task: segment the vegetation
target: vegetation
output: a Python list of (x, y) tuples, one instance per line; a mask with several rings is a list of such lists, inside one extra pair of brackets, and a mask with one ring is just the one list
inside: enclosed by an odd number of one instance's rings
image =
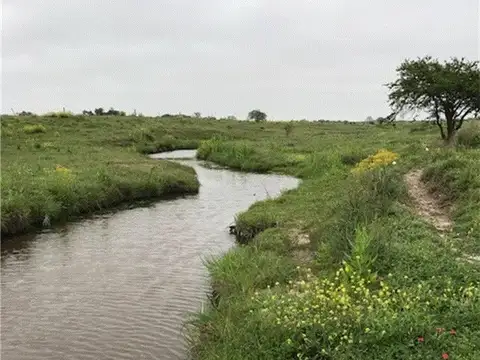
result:
[[(109, 207), (124, 201), (198, 191), (198, 182), (192, 169), (170, 162), (150, 160), (140, 154), (184, 148), (198, 148), (198, 157), (241, 171), (284, 173), (302, 178), (301, 185), (277, 198), (256, 203), (236, 218), (236, 235), (239, 245), (220, 257), (211, 259), (206, 263), (211, 276), (212, 293), (210, 306), (192, 318), (189, 329), (192, 356), (197, 359), (283, 359), (362, 360), (479, 359), (480, 355), (480, 156), (477, 122), (464, 120), (478, 109), (478, 64), (456, 59), (443, 64), (428, 57), (414, 61), (406, 61), (398, 68), (399, 78), (389, 85), (393, 113), (375, 122), (266, 122), (266, 114), (258, 110), (248, 113), (254, 123), (166, 114), (158, 118), (118, 116), (80, 116), (64, 113), (40, 117), (24, 115), (2, 118), (2, 234), (14, 234), (42, 224), (45, 218), (56, 220)], [(409, 196), (412, 184), (404, 181), (413, 169), (421, 169), (425, 186), (438, 199), (453, 223), (452, 231), (439, 230), (419, 210)], [(400, 109), (428, 111), (441, 131), (442, 138), (458, 147), (447, 147), (437, 141), (435, 126), (427, 122), (399, 122), (389, 127)]]
[[(388, 85), (390, 92), (389, 97), (391, 105), (397, 112), (401, 110), (418, 110), (427, 111), (436, 122), (440, 130), (442, 138), (448, 142), (453, 141), (456, 131), (461, 128), (466, 117), (480, 111), (480, 97), (479, 93), (480, 83), (480, 70), (477, 61), (471, 61), (455, 58), (442, 64), (437, 60), (429, 56), (416, 60), (405, 60), (397, 69), (398, 79)], [(446, 133), (442, 124), (445, 120), (446, 124)]]
[[(239, 245), (223, 256), (208, 261), (213, 291), (212, 304), (191, 320), (190, 338), (192, 357), (199, 359), (475, 359), (480, 357), (478, 342), (480, 335), (480, 214), (479, 149), (445, 148), (436, 139), (436, 128), (427, 123), (397, 123), (397, 127), (386, 127), (363, 122), (358, 124), (297, 122), (293, 133), (287, 134), (282, 123), (265, 123), (263, 132), (271, 133), (270, 138), (253, 142), (251, 133), (245, 132), (241, 139), (223, 136), (200, 142), (199, 157), (241, 170), (284, 173), (301, 177), (302, 183), (298, 189), (286, 192), (280, 198), (256, 203), (236, 218), (236, 228)], [(416, 168), (424, 169), (423, 177), (429, 189), (444, 200), (445, 206), (452, 206), (453, 232), (441, 233), (417, 213), (407, 191), (404, 174)]]
[(255, 120), (253, 121), (259, 122), (266, 121), (267, 117), (267, 114), (257, 109), (250, 111), (247, 118), (250, 120)]
[(3, 116), (1, 124), (2, 169), (1, 176), (1, 204), (2, 208), (1, 225), (2, 237), (26, 231), (46, 223), (66, 220), (78, 215), (106, 209), (124, 202), (196, 192), (199, 185), (193, 170), (174, 163), (146, 158), (140, 154), (180, 148), (196, 148), (201, 139), (207, 139), (215, 133), (230, 132), (227, 121), (219, 122), (181, 118), (166, 120), (150, 118), (103, 116)]

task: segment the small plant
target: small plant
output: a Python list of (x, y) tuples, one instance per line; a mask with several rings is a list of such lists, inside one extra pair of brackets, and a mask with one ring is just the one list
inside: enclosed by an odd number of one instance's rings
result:
[(23, 128), (23, 129), (26, 134), (45, 133), (46, 131), (46, 127), (40, 124), (35, 124), (33, 125), (25, 125)]
[(291, 122), (286, 123), (284, 127), (285, 133), (288, 138), (292, 132), (294, 128), (294, 126), (293, 122), (289, 121)]
[(365, 158), (365, 155), (363, 154), (359, 154), (349, 153), (351, 154), (347, 154), (341, 155), (341, 162), (346, 165), (354, 165), (358, 163), (363, 159)]

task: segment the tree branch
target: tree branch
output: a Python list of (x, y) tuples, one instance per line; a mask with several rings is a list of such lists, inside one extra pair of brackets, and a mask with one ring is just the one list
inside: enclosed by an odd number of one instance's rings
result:
[(463, 124), (465, 118), (473, 109), (470, 107), (466, 107), (463, 111), (463, 113), (460, 113), (456, 122), (455, 131), (459, 130)]
[(461, 111), (458, 117), (461, 120), (463, 120), (469, 113), (473, 111), (472, 107), (467, 106), (467, 107), (464, 108), (464, 110), (463, 115)]

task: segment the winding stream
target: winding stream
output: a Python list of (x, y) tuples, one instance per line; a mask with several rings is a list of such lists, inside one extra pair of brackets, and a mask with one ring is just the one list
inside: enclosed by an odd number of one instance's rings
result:
[(297, 187), (298, 179), (274, 175), (248, 174), (202, 167), (201, 162), (194, 160), (195, 151), (176, 151), (151, 156), (157, 158), (182, 158), (181, 162), (193, 167), (197, 173), (201, 187), (198, 195), (158, 202), (151, 206), (121, 211), (84, 220), (38, 234), (14, 239), (2, 245), (1, 260), (1, 360), (134, 359), (185, 359), (186, 352), (182, 325), (189, 313), (200, 310), (208, 288), (208, 277), (202, 260), (210, 255), (219, 255), (234, 245), (234, 238), (228, 234), (228, 225), (232, 224), (236, 213), (248, 208), (253, 202), (277, 195), (283, 190)]

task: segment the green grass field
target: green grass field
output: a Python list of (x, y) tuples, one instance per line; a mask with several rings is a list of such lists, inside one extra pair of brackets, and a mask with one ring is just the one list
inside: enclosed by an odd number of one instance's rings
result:
[[(280, 131), (267, 141), (213, 139), (200, 143), (199, 156), (232, 168), (249, 171), (278, 172), (299, 176), (303, 181), (299, 189), (287, 192), (279, 198), (254, 204), (236, 220), (239, 243), (246, 244), (233, 249), (223, 257), (208, 261), (215, 296), (211, 306), (192, 320), (193, 328), (190, 333), (193, 356), (198, 359), (440, 359), (478, 359), (480, 353), (480, 149), (445, 148), (438, 138), (437, 128), (428, 124), (400, 123), (395, 127), (387, 126), (296, 123), (289, 137)], [(422, 169), (426, 189), (432, 191), (453, 222), (451, 231), (442, 233), (415, 211), (415, 200), (409, 197), (404, 175), (412, 169)], [(369, 171), (351, 172), (357, 163), (383, 148), (396, 154), (397, 158)]]
[[(270, 122), (262, 123), (182, 118), (161, 119), (147, 118), (70, 116), (66, 118), (32, 117), (6, 117), (2, 119), (2, 234), (12, 234), (40, 226), (46, 214), (55, 221), (111, 207), (122, 202), (198, 191), (198, 183), (192, 169), (165, 161), (149, 160), (144, 154), (157, 151), (199, 147), (198, 157), (241, 171), (284, 173), (302, 178), (301, 186), (278, 197), (254, 204), (236, 219), (238, 246), (221, 257), (209, 260), (207, 264), (213, 288), (212, 305), (191, 319), (188, 333), (192, 356), (197, 359), (408, 359), (442, 359), (447, 353), (449, 359), (480, 359), (480, 261), (471, 260), (480, 254), (480, 148), (447, 148), (440, 142), (437, 128), (427, 123), (399, 123), (395, 126), (385, 125), (312, 122)], [(441, 200), (442, 212), (453, 221), (451, 231), (441, 232), (418, 213), (415, 200), (410, 197), (405, 175), (413, 169), (422, 169), (425, 187)], [(381, 149), (387, 149), (373, 160), (375, 168), (368, 170), (358, 163)], [(470, 144), (476, 141), (467, 130)]]

